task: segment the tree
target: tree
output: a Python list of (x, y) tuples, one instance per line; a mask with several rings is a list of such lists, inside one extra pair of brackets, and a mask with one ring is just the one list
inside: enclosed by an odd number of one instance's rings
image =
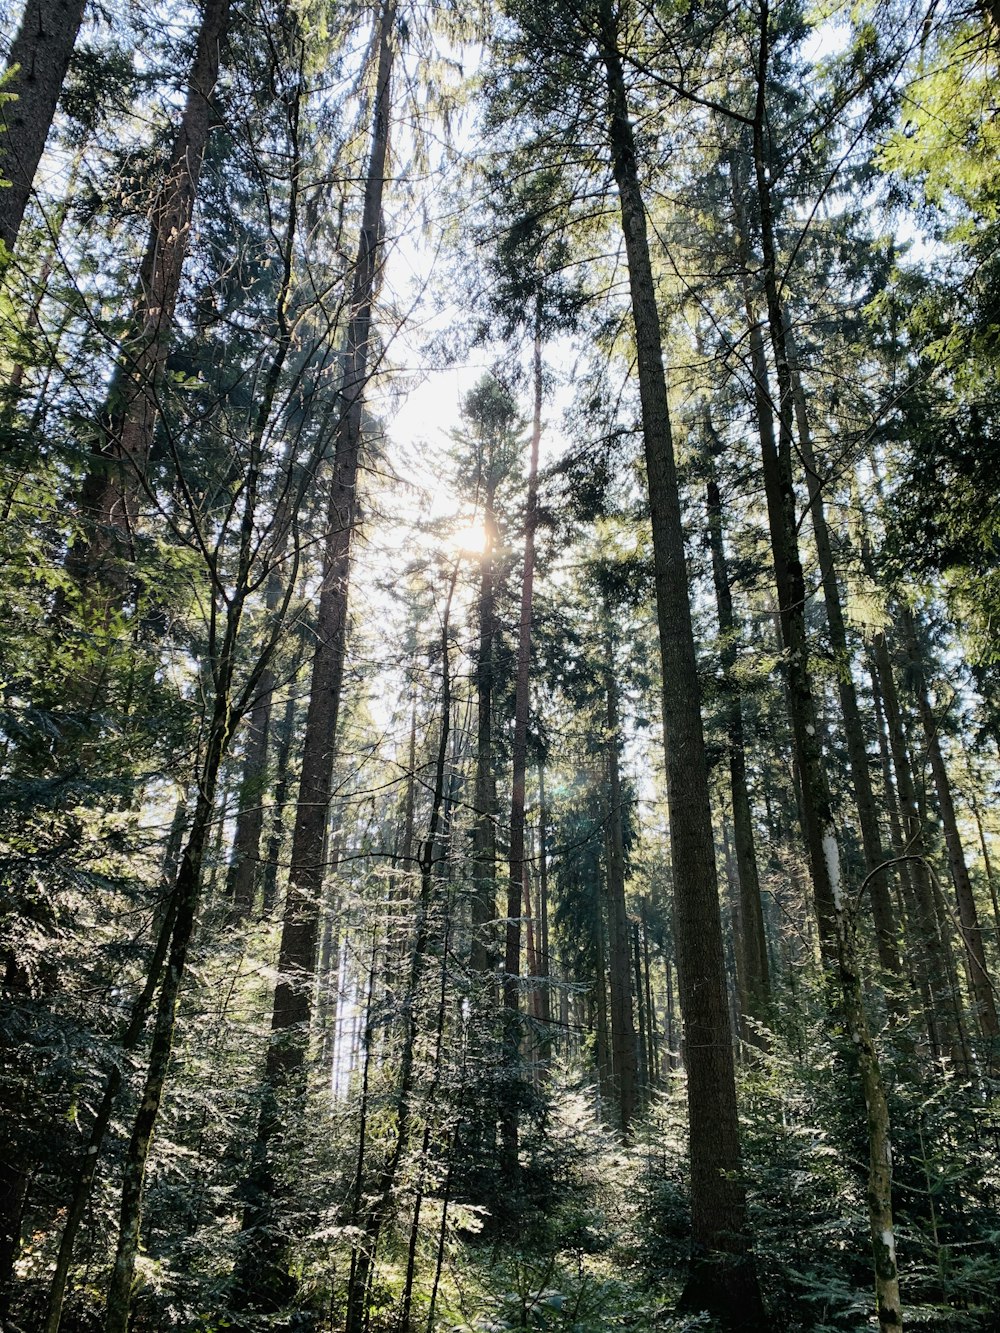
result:
[(26, 0), (19, 28), (11, 46), (0, 104), (0, 176), (9, 183), (0, 192), (0, 241), (8, 253), (14, 250), (37, 170), (40, 163), (86, 7), (86, 0)]

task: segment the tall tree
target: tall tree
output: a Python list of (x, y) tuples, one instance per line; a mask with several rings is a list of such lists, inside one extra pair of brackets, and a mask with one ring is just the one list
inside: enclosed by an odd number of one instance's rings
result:
[[(10, 49), (6, 76), (0, 95), (0, 178), (8, 182), (0, 192), (0, 242), (11, 253), (14, 249), (83, 18), (87, 0), (26, 0), (20, 25)], [(0, 259), (0, 271), (7, 265)]]
[[(276, 1188), (268, 1161), (269, 1145), (281, 1127), (283, 1094), (296, 1091), (305, 1065), (325, 866), (324, 857), (343, 684), (348, 624), (348, 596), (351, 554), (356, 519), (364, 405), (371, 370), (373, 308), (382, 266), (382, 208), (387, 177), (392, 104), (392, 75), (397, 45), (395, 0), (385, 0), (376, 19), (372, 125), (357, 256), (353, 269), (341, 403), (333, 471), (326, 514), (322, 578), (315, 627), (315, 642), (298, 793), (271, 1021), (272, 1036), (266, 1059), (264, 1094), (255, 1143), (254, 1200), (245, 1217), (246, 1240), (236, 1280), (250, 1302), (280, 1296), (287, 1285), (287, 1268), (268, 1219)], [(251, 1238), (252, 1229), (260, 1223), (263, 1234)]]
[(93, 452), (80, 493), (80, 508), (87, 530), (71, 549), (67, 566), (88, 595), (103, 587), (120, 599), (126, 583), (122, 562), (129, 558), (135, 520), (137, 495), (152, 445), (161, 389), (204, 158), (213, 121), (213, 98), (219, 73), (220, 49), (230, 21), (230, 0), (204, 0), (192, 66), (187, 81), (187, 94), (178, 129), (153, 202), (148, 239), (140, 268), (130, 325), (100, 427), (100, 439)]

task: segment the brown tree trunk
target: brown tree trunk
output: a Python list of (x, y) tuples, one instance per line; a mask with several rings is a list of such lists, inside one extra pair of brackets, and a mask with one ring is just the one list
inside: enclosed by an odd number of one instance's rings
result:
[(897, 942), (897, 929), (885, 872), (873, 874), (886, 860), (879, 828), (863, 726), (852, 671), (852, 664), (824, 501), (822, 480), (817, 472), (805, 396), (797, 367), (791, 360), (791, 349), (789, 345), (789, 368), (799, 447), (807, 474), (810, 509), (824, 595), (826, 616), (834, 658), (839, 699), (867, 875), (880, 965), (889, 980), (900, 977), (901, 967)]
[(608, 789), (606, 836), (606, 898), (608, 929), (613, 1084), (622, 1135), (627, 1139), (637, 1107), (638, 1086), (628, 923), (626, 902), (622, 796), (619, 763), (620, 729), (610, 607), (605, 600), (604, 682), (606, 706), (605, 729), (605, 761)]
[(284, 812), (293, 778), (291, 759), (292, 744), (295, 734), (295, 725), (297, 702), (293, 686), (286, 703), (278, 734), (278, 747), (275, 761), (276, 781), (274, 791), (271, 829), (266, 846), (262, 880), (262, 895), (261, 914), (264, 919), (271, 913), (277, 900), (277, 884), (280, 854), (285, 839)]
[(791, 466), (793, 390), (779, 289), (770, 168), (766, 144), (770, 40), (770, 15), (767, 0), (761, 0), (756, 71), (757, 91), (753, 120), (753, 151), (769, 331), (779, 389), (779, 434), (777, 454), (770, 461), (765, 450), (765, 484), (776, 568), (786, 571), (778, 586), (794, 742), (821, 943), (828, 965), (835, 962), (847, 1026), (855, 1046), (868, 1115), (869, 1176), (868, 1181), (869, 1226), (874, 1265), (877, 1316), (882, 1333), (900, 1329), (902, 1321), (891, 1196), (891, 1152), (887, 1103), (880, 1067), (868, 1025), (856, 949), (855, 914), (858, 905), (850, 900), (841, 879), (840, 854), (812, 687), (804, 613), (806, 596), (804, 575), (798, 549), (796, 500)]
[(681, 995), (686, 1035), (691, 1170), (692, 1256), (683, 1305), (708, 1310), (745, 1329), (767, 1325), (749, 1238), (742, 1168), (708, 778), (680, 504), (663, 364), (662, 339), (634, 136), (619, 45), (618, 16), (612, 0), (601, 0), (598, 15), (599, 52), (606, 78), (609, 150), (618, 193), (629, 274), (653, 542), (657, 610), (663, 677), (663, 710)]
[[(414, 1088), (417, 1028), (417, 1002), (426, 962), (432, 919), (435, 861), (438, 855), (442, 815), (446, 800), (446, 768), (451, 720), (450, 611), (458, 573), (457, 563), (448, 589), (441, 630), (442, 677), (441, 721), (427, 831), (418, 856), (420, 880), (408, 973), (402, 1004), (403, 1031), (399, 1054), (399, 1071), (395, 1094), (396, 1126), (393, 1144), (379, 1174), (371, 1202), (360, 1225), (364, 1240), (353, 1251), (344, 1333), (362, 1333), (366, 1325), (366, 1297), (372, 1274), (380, 1235), (390, 1215), (399, 1166), (408, 1147), (413, 1126), (412, 1103)], [(443, 1020), (443, 998), (438, 1020)]]
[[(527, 733), (531, 671), (531, 635), (537, 505), (538, 468), (543, 390), (542, 370), (541, 318), (543, 297), (540, 278), (534, 313), (533, 368), (534, 397), (527, 488), (523, 564), (516, 669), (514, 730), (512, 745), (512, 787), (503, 994), (505, 1017), (505, 1054), (508, 1065), (513, 1068), (516, 1058), (519, 1029), (518, 1025), (522, 888), (526, 883), (525, 836), (525, 792), (527, 761)], [(512, 1164), (516, 1159), (516, 1126), (508, 1126), (505, 1133), (506, 1150)], [(532, 976), (537, 975), (537, 966), (529, 961)]]
[[(11, 47), (6, 70), (18, 69), (3, 86), (4, 98), (13, 93), (15, 100), (0, 102), (0, 177), (11, 183), (0, 191), (0, 240), (8, 251), (13, 251), (83, 18), (86, 0), (27, 0), (19, 29)], [(0, 274), (4, 266), (0, 259)]]
[[(749, 1039), (757, 1045), (763, 1042), (758, 1024), (767, 1022), (770, 999), (770, 982), (759, 878), (747, 777), (742, 704), (735, 676), (738, 628), (734, 612), (724, 542), (721, 493), (713, 474), (707, 485), (708, 524), (720, 634), (720, 653), (723, 675), (735, 852), (739, 889), (739, 912), (741, 927), (741, 959), (744, 965), (741, 979), (746, 993), (747, 1016), (756, 1021), (748, 1026)], [(711, 449), (715, 439), (706, 405), (705, 422)]]
[(494, 555), (497, 537), (494, 501), (496, 480), (491, 467), (486, 483), (483, 519), (486, 539), (481, 558), (478, 609), (479, 640), (476, 670), (477, 725), (475, 779), (475, 811), (473, 835), (473, 882), (470, 961), (472, 971), (484, 978), (493, 978), (498, 960), (496, 889), (496, 789), (493, 767), (493, 666), (496, 632), (494, 604)]
[[(548, 1025), (551, 1019), (551, 996), (550, 991), (549, 916), (548, 863), (546, 844), (546, 836), (548, 824), (548, 810), (545, 786), (545, 770), (543, 761), (538, 764), (539, 805), (539, 821), (537, 835), (537, 853), (539, 888), (538, 901), (539, 937), (539, 975), (541, 979), (539, 1016), (542, 1023)], [(542, 1043), (541, 1055), (543, 1062), (547, 1063), (550, 1055), (550, 1044), (547, 1040)]]
[(948, 979), (947, 941), (942, 939), (937, 923), (933, 890), (921, 817), (912, 775), (896, 685), (885, 637), (880, 631), (874, 638), (872, 648), (876, 676), (887, 725), (904, 836), (904, 853), (919, 858), (910, 863), (910, 876), (914, 891), (917, 923), (929, 986), (934, 1030), (931, 1035), (932, 1045), (955, 1058), (960, 1049), (959, 1037), (951, 1013), (955, 1000)]
[(281, 1289), (288, 1282), (278, 1241), (267, 1216), (274, 1202), (274, 1184), (268, 1163), (268, 1144), (280, 1127), (279, 1099), (284, 1089), (297, 1092), (305, 1062), (316, 960), (324, 871), (324, 849), (331, 796), (346, 647), (350, 561), (357, 506), (357, 487), (364, 401), (368, 382), (372, 312), (379, 277), (383, 194), (386, 177), (391, 111), (391, 82), (394, 56), (395, 0), (387, 0), (378, 17), (376, 85), (370, 155), (366, 174), (360, 242), (353, 276), (343, 382), (343, 399), (326, 520), (326, 536), (300, 778), (271, 1021), (272, 1038), (266, 1058), (264, 1096), (255, 1146), (256, 1204), (246, 1212), (244, 1227), (257, 1229), (259, 1251), (246, 1238), (236, 1277), (237, 1285), (251, 1302)]
[(905, 607), (901, 613), (912, 673), (912, 682), (942, 822), (950, 869), (958, 904), (962, 940), (967, 960), (973, 1001), (978, 1025), (983, 1036), (990, 1042), (1000, 1036), (1000, 1027), (974, 895), (959, 831), (950, 782), (939, 740), (937, 719), (929, 699), (926, 670), (912, 614)]
[(205, 0), (181, 122), (152, 208), (149, 238), (141, 266), (130, 331), (108, 400), (104, 443), (92, 458), (80, 492), (80, 510), (88, 525), (87, 533), (70, 550), (67, 566), (78, 582), (92, 593), (96, 581), (120, 598), (125, 588), (121, 561), (129, 556), (135, 516), (136, 481), (149, 456), (159, 405), (159, 397), (202, 166), (212, 121), (212, 101), (218, 77), (221, 44), (229, 23), (229, 0)]
[(221, 763), (231, 732), (232, 720), (230, 693), (236, 640), (239, 626), (239, 610), (234, 608), (221, 654), (218, 687), (195, 808), (174, 891), (174, 924), (157, 1006), (144, 1085), (125, 1158), (116, 1252), (107, 1301), (106, 1333), (127, 1333), (142, 1212), (142, 1200), (147, 1160), (167, 1079), (182, 981), (201, 897), (203, 856), (214, 813), (215, 790)]

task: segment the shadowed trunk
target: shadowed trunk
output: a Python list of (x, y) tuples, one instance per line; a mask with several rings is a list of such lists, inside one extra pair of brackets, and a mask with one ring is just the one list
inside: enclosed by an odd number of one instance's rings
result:
[(212, 122), (212, 101), (219, 73), (220, 47), (229, 23), (229, 0), (205, 0), (184, 110), (151, 214), (149, 237), (140, 270), (130, 329), (107, 401), (102, 443), (95, 449), (80, 491), (79, 509), (87, 524), (86, 534), (72, 545), (66, 567), (85, 590), (93, 594), (99, 584), (117, 600), (123, 596), (125, 585), (123, 562), (130, 560), (138, 481), (148, 459), (159, 409), (159, 399), (203, 161)]
[(692, 1251), (683, 1305), (692, 1309), (706, 1309), (747, 1330), (767, 1326), (749, 1239), (742, 1169), (711, 810), (680, 503), (664, 373), (661, 330), (638, 171), (637, 155), (618, 40), (617, 15), (611, 0), (602, 0), (598, 11), (600, 54), (606, 78), (609, 144), (628, 262), (653, 544), (657, 612), (663, 673), (663, 713), (681, 998), (686, 1036), (691, 1173)]
[[(0, 177), (11, 183), (0, 191), (0, 243), (13, 251), (83, 18), (86, 0), (27, 0), (17, 35), (11, 46), (7, 71), (17, 70), (3, 86), (4, 97), (11, 93), (16, 100), (0, 101)], [(0, 259), (0, 275), (5, 265)]]

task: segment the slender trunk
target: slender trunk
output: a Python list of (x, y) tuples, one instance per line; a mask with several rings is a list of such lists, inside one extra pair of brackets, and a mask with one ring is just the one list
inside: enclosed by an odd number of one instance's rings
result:
[[(528, 477), (524, 541), (524, 561), (521, 590), (516, 671), (514, 729), (512, 745), (512, 783), (509, 862), (503, 992), (505, 1015), (505, 1056), (509, 1067), (514, 1068), (517, 1056), (520, 958), (520, 928), (522, 905), (522, 886), (525, 882), (525, 789), (527, 765), (527, 738), (531, 669), (531, 635), (537, 507), (538, 469), (543, 393), (541, 327), (543, 295), (540, 277), (535, 299), (533, 353), (533, 380), (534, 396)], [(510, 1163), (516, 1162), (516, 1125), (508, 1125), (504, 1137)], [(529, 964), (532, 975), (537, 976), (537, 966)]]
[(424, 972), (430, 935), (434, 885), (434, 871), (443, 808), (446, 796), (446, 771), (451, 718), (450, 633), (450, 611), (458, 573), (457, 564), (448, 589), (441, 630), (442, 672), (441, 724), (427, 832), (418, 857), (420, 883), (408, 976), (403, 998), (403, 1028), (396, 1093), (396, 1130), (393, 1148), (381, 1170), (372, 1202), (360, 1227), (366, 1242), (352, 1254), (352, 1277), (345, 1322), (345, 1333), (362, 1333), (365, 1322), (366, 1293), (373, 1270), (380, 1234), (389, 1215), (400, 1163), (409, 1145), (412, 1128), (412, 1104), (415, 1076), (418, 996)]
[(603, 915), (599, 912), (597, 923), (596, 948), (596, 970), (594, 998), (594, 1009), (596, 1025), (595, 1055), (598, 1078), (598, 1086), (601, 1100), (609, 1104), (614, 1103), (614, 1079), (608, 1008), (606, 950)]
[[(763, 128), (755, 129), (755, 151), (769, 328), (779, 380), (779, 426), (777, 442), (774, 436), (772, 406), (763, 341), (753, 308), (748, 276), (744, 279), (755, 399), (762, 455), (762, 470), (771, 541), (786, 700), (791, 724), (800, 818), (807, 848), (822, 955), (832, 967), (836, 953), (836, 914), (824, 841), (833, 826), (831, 794), (823, 760), (805, 622), (806, 586), (798, 545), (796, 502), (792, 473), (791, 384), (784, 342), (784, 322), (779, 296), (767, 169), (764, 159)], [(746, 242), (747, 226), (740, 199), (736, 200), (736, 217), (743, 274), (749, 273)]]
[(687, 1040), (692, 1212), (692, 1259), (682, 1304), (708, 1310), (747, 1329), (767, 1324), (749, 1240), (742, 1168), (709, 789), (679, 495), (663, 365), (662, 340), (633, 128), (630, 120), (615, 8), (610, 0), (601, 0), (599, 41), (607, 88), (611, 161), (618, 192), (629, 272), (653, 542), (657, 611), (662, 662), (664, 731), (669, 799), (672, 862), (674, 869), (678, 953), (683, 960), (680, 981)]
[(643, 952), (644, 983), (646, 999), (647, 1022), (648, 1064), (651, 1087), (660, 1084), (659, 1040), (656, 1009), (652, 987), (648, 924), (648, 899), (643, 899), (641, 914)]
[(444, 1068), (443, 1054), (449, 973), (448, 964), (448, 951), (451, 924), (450, 913), (443, 932), (438, 1008), (435, 1035), (433, 1076), (424, 1104), (424, 1128), (407, 1253), (406, 1269), (399, 1324), (402, 1333), (409, 1333), (421, 1209), (427, 1180), (427, 1173), (434, 1127), (434, 1111)]
[[(379, 274), (382, 207), (388, 149), (395, 3), (389, 0), (379, 16), (378, 57), (371, 151), (367, 170), (360, 244), (354, 270), (343, 387), (344, 403), (337, 434), (334, 470), (328, 505), (322, 580), (315, 629), (315, 646), (298, 797), (272, 1015), (273, 1040), (268, 1050), (266, 1082), (274, 1092), (299, 1073), (304, 1065), (324, 872), (324, 845), (331, 795), (346, 647), (349, 568), (357, 504), (357, 484), (364, 401), (368, 382), (372, 311)], [(260, 1124), (264, 1143), (269, 1131), (265, 1118)]]
[(272, 825), (265, 852), (262, 885), (262, 916), (266, 918), (271, 913), (277, 900), (277, 881), (281, 849), (284, 841), (284, 812), (292, 780), (291, 761), (291, 750), (295, 732), (295, 718), (297, 702), (293, 686), (289, 694), (279, 729), (277, 754), (275, 760), (277, 779), (274, 791)]
[(982, 818), (982, 812), (975, 794), (975, 777), (973, 773), (969, 754), (966, 751), (966, 767), (970, 784), (969, 793), (969, 803), (977, 829), (978, 838), (992, 907), (995, 943), (1000, 937), (1000, 902), (998, 902), (997, 889), (989, 846)]
[(636, 1002), (636, 1013), (638, 1028), (637, 1041), (634, 1045), (637, 1068), (637, 1102), (647, 1102), (650, 1087), (647, 1034), (647, 1015), (642, 978), (642, 960), (638, 919), (634, 919), (631, 924), (633, 977)]
[(880, 632), (874, 638), (872, 648), (876, 676), (887, 725), (903, 828), (905, 853), (919, 858), (910, 864), (918, 927), (930, 992), (933, 1021), (932, 1044), (941, 1051), (956, 1054), (959, 1043), (955, 1026), (948, 1015), (954, 1000), (948, 980), (947, 943), (942, 939), (937, 922), (922, 821), (914, 785), (892, 665), (884, 635)]
[(797, 514), (791, 463), (793, 392), (783, 312), (779, 294), (770, 169), (765, 144), (770, 31), (769, 5), (762, 0), (756, 77), (757, 92), (753, 122), (753, 158), (759, 208), (764, 281), (769, 329), (779, 389), (779, 439), (776, 457), (778, 490), (768, 501), (773, 541), (786, 570), (786, 582), (778, 584), (794, 739), (821, 942), (828, 960), (835, 960), (846, 1021), (856, 1051), (868, 1115), (869, 1174), (868, 1203), (878, 1321), (882, 1333), (901, 1328), (902, 1322), (891, 1197), (891, 1152), (887, 1101), (879, 1063), (868, 1025), (855, 939), (855, 910), (842, 885), (840, 855), (827, 774), (823, 760), (811, 680), (804, 618), (805, 581), (797, 544)]
[(538, 962), (536, 943), (536, 925), (534, 913), (530, 866), (527, 856), (523, 864), (522, 875), (523, 917), (525, 929), (525, 958), (530, 987), (530, 1004), (532, 1016), (538, 1017), (538, 990), (537, 986)]
[(141, 265), (131, 327), (108, 399), (105, 443), (95, 453), (80, 492), (80, 509), (89, 524), (86, 534), (70, 551), (67, 564), (76, 581), (92, 592), (95, 580), (120, 599), (125, 587), (121, 561), (128, 558), (136, 507), (136, 475), (143, 471), (152, 445), (162, 383), (203, 161), (212, 121), (212, 101), (219, 73), (220, 47), (230, 20), (230, 0), (205, 0), (182, 119), (152, 208), (149, 238)]
[[(43, 1333), (58, 1333), (75, 1242), (89, 1202), (94, 1179), (113, 1110), (123, 1082), (123, 1065), (115, 1064), (110, 1071), (88, 1134), (63, 1228), (50, 1287)], [(171, 941), (180, 882), (178, 877), (161, 918), (155, 946), (148, 966), (144, 987), (133, 1003), (129, 1021), (121, 1036), (120, 1046), (123, 1053), (133, 1050), (142, 1036)]]
[(914, 966), (914, 943), (920, 940), (920, 911), (914, 879), (914, 863), (903, 859), (907, 854), (907, 842), (904, 836), (899, 802), (892, 770), (892, 759), (887, 738), (887, 724), (878, 676), (873, 665), (870, 673), (882, 775), (882, 782), (886, 809), (888, 816), (893, 855), (897, 860), (897, 883), (899, 887), (899, 914), (904, 923), (907, 946), (904, 957), (910, 988), (920, 992), (929, 1049), (934, 1060), (939, 1060), (943, 1052), (940, 1044), (935, 1003), (925, 966), (918, 960)]
[[(226, 883), (226, 896), (238, 917), (243, 918), (252, 912), (260, 873), (260, 841), (264, 822), (267, 760), (275, 678), (270, 670), (262, 680), (258, 698), (248, 718), (242, 774), (238, 789), (236, 825)], [(267, 609), (272, 611), (280, 595), (280, 576), (272, 575), (266, 595)]]
[(165, 1087), (173, 1043), (178, 1002), (201, 895), (203, 856), (214, 812), (215, 791), (220, 765), (232, 727), (229, 698), (234, 635), (231, 631), (229, 644), (224, 651), (223, 672), (210, 729), (204, 766), (191, 827), (178, 872), (174, 926), (155, 1018), (145, 1081), (125, 1159), (117, 1246), (107, 1302), (106, 1333), (126, 1333), (128, 1322), (140, 1228), (143, 1190), (148, 1155)]
[[(12, 94), (16, 100), (0, 102), (0, 177), (11, 183), (0, 190), (0, 241), (9, 251), (13, 251), (83, 18), (86, 0), (26, 0), (19, 29), (10, 49), (7, 70), (11, 76), (3, 86), (4, 97)], [(5, 265), (0, 258), (0, 274)]]
[(902, 971), (897, 942), (897, 929), (885, 873), (873, 874), (886, 860), (880, 832), (862, 720), (856, 692), (832, 544), (826, 515), (822, 481), (817, 471), (804, 392), (797, 366), (791, 360), (791, 347), (789, 343), (789, 368), (799, 447), (808, 478), (809, 502), (824, 597), (826, 616), (835, 665), (838, 692), (867, 874), (871, 877), (869, 887), (880, 966), (888, 978), (898, 978)]
[(549, 919), (548, 861), (546, 846), (546, 835), (548, 824), (548, 809), (546, 795), (544, 761), (540, 760), (538, 765), (539, 819), (537, 834), (539, 953), (539, 976), (540, 980), (538, 1016), (544, 1028), (544, 1033), (539, 1049), (539, 1059), (545, 1072), (551, 1061), (552, 1044), (549, 1029), (551, 1014)]
[(498, 962), (496, 888), (496, 793), (493, 769), (493, 666), (496, 632), (494, 601), (494, 554), (497, 537), (494, 510), (495, 479), (491, 468), (486, 481), (483, 518), (486, 540), (481, 559), (478, 610), (479, 641), (476, 668), (477, 723), (475, 777), (475, 811), (473, 837), (473, 881), (470, 964), (472, 972), (493, 979)]
[[(739, 631), (734, 611), (724, 541), (721, 494), (715, 477), (711, 475), (707, 487), (708, 524), (721, 643), (720, 656), (726, 693), (725, 706), (736, 865), (739, 885), (739, 913), (741, 925), (741, 956), (744, 966), (742, 979), (746, 994), (747, 1016), (755, 1021), (748, 1028), (749, 1039), (758, 1045), (763, 1043), (758, 1024), (766, 1023), (770, 1004), (770, 983), (758, 868), (748, 787), (742, 703), (735, 675)], [(705, 424), (711, 440), (715, 439), (706, 405)]]
[(609, 969), (614, 1087), (619, 1115), (619, 1126), (624, 1137), (629, 1138), (631, 1122), (637, 1110), (637, 1072), (632, 990), (630, 980), (629, 933), (626, 902), (622, 796), (619, 763), (620, 729), (611, 624), (611, 608), (605, 599), (604, 683), (606, 703), (605, 736), (605, 758), (608, 788), (608, 801), (606, 833), (606, 888), (609, 952)]
[(926, 670), (913, 618), (910, 612), (904, 608), (902, 618), (912, 673), (912, 682), (943, 826), (949, 864), (958, 904), (962, 940), (967, 960), (973, 1002), (980, 1031), (989, 1042), (1000, 1036), (997, 1012), (974, 895), (959, 831), (950, 782), (939, 740), (937, 719), (929, 699)]

